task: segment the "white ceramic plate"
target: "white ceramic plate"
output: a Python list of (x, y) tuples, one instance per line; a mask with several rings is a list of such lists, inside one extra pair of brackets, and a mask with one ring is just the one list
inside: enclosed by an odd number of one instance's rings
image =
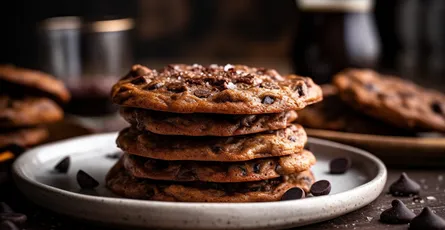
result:
[[(14, 180), (21, 191), (30, 199), (36, 203), (57, 212), (74, 217), (116, 226), (135, 227), (198, 229), (264, 229), (287, 228), (310, 224), (334, 218), (365, 206), (378, 197), (385, 185), (387, 174), (384, 164), (374, 156), (362, 150), (328, 141), (313, 138), (309, 138), (309, 146), (319, 160), (313, 168), (317, 180), (326, 179), (330, 181), (332, 185), (331, 195), (316, 197), (309, 197), (301, 200), (253, 203), (188, 203), (133, 200), (118, 197), (114, 195), (104, 187), (104, 176), (115, 161), (105, 157), (105, 155), (118, 151), (115, 144), (116, 133), (80, 137), (38, 147), (23, 154), (14, 162), (13, 169)], [(76, 182), (76, 173), (80, 168), (97, 179), (101, 184), (94, 193), (81, 191)], [(349, 156), (352, 160), (352, 167), (347, 173), (340, 175), (328, 175), (328, 165), (330, 160), (340, 156)], [(53, 167), (59, 160), (67, 155), (71, 155), (71, 166), (67, 175), (61, 175), (53, 172)]]

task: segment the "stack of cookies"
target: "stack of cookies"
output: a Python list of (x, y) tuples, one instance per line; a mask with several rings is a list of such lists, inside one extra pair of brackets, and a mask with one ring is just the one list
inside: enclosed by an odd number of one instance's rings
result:
[(106, 179), (108, 188), (117, 194), (128, 198), (168, 201), (197, 202), (255, 202), (280, 200), (289, 189), (297, 187), (307, 193), (315, 179), (310, 169), (317, 161), (310, 151), (304, 149), (307, 139), (306, 133), (300, 125), (293, 123), (297, 117), (296, 111), (322, 100), (321, 89), (311, 79), (293, 75), (286, 77), (280, 76), (274, 69), (254, 68), (240, 65), (206, 66), (196, 65), (171, 65), (159, 70), (154, 70), (138, 65), (133, 66), (129, 73), (112, 87), (112, 101), (121, 106), (120, 114), (132, 125), (119, 133), (117, 144), (125, 153), (109, 172)]
[(412, 82), (393, 75), (386, 75), (370, 69), (348, 68), (335, 75), (331, 84), (322, 86), (324, 102), (309, 106), (299, 112), (298, 122), (308, 128), (321, 129), (357, 133), (399, 136), (415, 136), (419, 132), (440, 132), (445, 133), (445, 95), (435, 90), (419, 86)]
[(11, 65), (2, 65), (0, 68), (0, 150), (9, 150), (15, 147), (20, 147), (19, 149), (30, 147), (45, 141), (48, 136), (48, 130), (44, 125), (59, 121), (64, 117), (63, 109), (58, 105), (68, 102), (70, 95), (64, 84), (53, 77), (40, 71), (21, 68)]

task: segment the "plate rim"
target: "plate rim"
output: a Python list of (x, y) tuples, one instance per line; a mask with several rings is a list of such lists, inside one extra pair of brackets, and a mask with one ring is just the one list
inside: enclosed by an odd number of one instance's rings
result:
[(90, 138), (112, 136), (116, 136), (119, 132), (109, 132), (103, 133), (85, 135), (49, 143), (27, 150), (16, 159), (12, 166), (12, 175), (15, 183), (25, 183), (37, 189), (43, 190), (50, 193), (55, 193), (75, 199), (79, 199), (94, 202), (105, 202), (118, 205), (124, 202), (131, 206), (141, 207), (149, 205), (155, 207), (162, 207), (173, 206), (177, 208), (187, 208), (199, 206), (203, 208), (239, 208), (260, 206), (263, 208), (272, 208), (277, 205), (299, 202), (299, 203), (314, 202), (314, 199), (320, 200), (327, 199), (335, 199), (342, 196), (355, 194), (356, 191), (375, 184), (382, 180), (386, 185), (387, 175), (387, 169), (385, 165), (379, 158), (364, 150), (355, 147), (324, 139), (312, 137), (308, 137), (308, 143), (314, 143), (332, 146), (336, 148), (349, 149), (353, 154), (357, 154), (367, 158), (377, 166), (377, 171), (376, 176), (367, 182), (361, 185), (349, 190), (335, 194), (325, 196), (311, 197), (311, 199), (304, 199), (284, 201), (260, 202), (234, 203), (217, 203), (195, 202), (183, 202), (161, 201), (142, 200), (119, 197), (92, 196), (69, 191), (58, 188), (42, 183), (27, 176), (22, 171), (20, 165), (28, 158), (41, 152), (41, 149), (69, 142), (86, 140)]
[(425, 146), (425, 145), (445, 148), (445, 137), (410, 137), (398, 136), (380, 135), (372, 134), (354, 133), (338, 131), (322, 129), (306, 128), (305, 129), (307, 133), (308, 137), (312, 137), (320, 139), (329, 140), (325, 138), (334, 138), (338, 140), (359, 141), (367, 141), (371, 140), (377, 142), (381, 142), (393, 144), (415, 146)]

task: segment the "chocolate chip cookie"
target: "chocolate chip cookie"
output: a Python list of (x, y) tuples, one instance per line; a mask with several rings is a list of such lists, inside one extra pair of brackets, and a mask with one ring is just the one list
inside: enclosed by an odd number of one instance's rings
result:
[(309, 170), (311, 166), (315, 164), (316, 160), (313, 154), (307, 150), (303, 152), (280, 157), (268, 158), (264, 158), (241, 162), (232, 162), (228, 163), (218, 162), (192, 161), (167, 161), (148, 158), (127, 154), (123, 155), (123, 164), (129, 174), (137, 178), (145, 178), (159, 180), (186, 181), (226, 182), (243, 182), (264, 180), (276, 178), (284, 175), (296, 173)]
[(71, 95), (62, 82), (56, 79), (52, 76), (37, 70), (33, 70), (19, 67), (12, 65), (0, 65), (0, 91), (3, 93), (7, 92), (8, 95), (15, 95), (20, 96), (25, 95), (31, 95), (49, 97), (59, 102), (66, 102), (70, 99)]
[(145, 157), (166, 160), (186, 160), (209, 161), (244, 161), (259, 158), (288, 155), (300, 152), (307, 141), (307, 137), (303, 128), (299, 125), (291, 125), (285, 129), (241, 136), (229, 137), (212, 137), (208, 136), (200, 137), (176, 136), (168, 136), (155, 134), (147, 131), (143, 132), (133, 128), (127, 128), (121, 131), (117, 139), (117, 144), (124, 152)]
[(48, 130), (44, 128), (37, 127), (35, 128), (16, 129), (8, 130), (3, 130), (0, 133), (0, 148), (4, 148), (11, 145), (15, 145), (23, 147), (33, 146), (42, 142), (48, 137)]
[(56, 103), (49, 99), (45, 98), (39, 98), (27, 97), (19, 99), (15, 99), (5, 95), (1, 96), (0, 94), (0, 127), (3, 128), (22, 127), (40, 125), (38, 124), (50, 123), (58, 121), (63, 118), (63, 111)]
[(160, 181), (145, 179), (138, 179), (129, 175), (122, 166), (122, 162), (120, 160), (108, 173), (106, 177), (106, 186), (116, 194), (124, 197), (136, 199), (164, 201), (195, 202), (257, 202), (278, 201), (286, 191), (294, 187), (300, 187), (307, 193), (315, 179), (311, 171), (305, 171), (280, 177), (274, 179), (255, 182), (231, 183), (191, 182), (182, 182)]
[(292, 122), (296, 120), (298, 114), (294, 111), (290, 111), (279, 113), (253, 115), (237, 115), (215, 114), (181, 114), (156, 111), (136, 108), (122, 107), (120, 111), (121, 116), (131, 124), (141, 130), (147, 130), (154, 133), (166, 135), (206, 136), (233, 136), (250, 134), (271, 130), (285, 129)]
[(445, 132), (445, 95), (434, 90), (423, 88), (409, 81), (394, 76), (384, 75), (368, 69), (346, 69), (335, 76), (333, 82), (339, 90), (339, 94), (342, 100), (362, 112), (381, 120), (399, 127), (425, 131), (438, 131)]
[(335, 86), (328, 84), (321, 86), (323, 93), (323, 101), (319, 103), (308, 106), (298, 112), (298, 117), (297, 122), (306, 128), (321, 129), (353, 133), (374, 134), (381, 135), (414, 136), (415, 134), (404, 129), (389, 125), (386, 123), (361, 113), (342, 101), (338, 95), (338, 91)]
[(140, 65), (134, 65), (129, 73), (112, 87), (112, 98), (113, 102), (122, 106), (143, 108), (153, 110), (180, 113), (211, 113), (234, 114), (249, 114), (280, 113), (285, 111), (301, 109), (308, 105), (322, 100), (322, 93), (320, 87), (309, 78), (292, 75), (284, 77), (272, 69), (256, 68), (240, 65), (227, 65), (223, 66), (211, 65), (206, 67), (199, 65), (186, 65), (178, 64), (169, 66), (159, 70), (153, 70)]

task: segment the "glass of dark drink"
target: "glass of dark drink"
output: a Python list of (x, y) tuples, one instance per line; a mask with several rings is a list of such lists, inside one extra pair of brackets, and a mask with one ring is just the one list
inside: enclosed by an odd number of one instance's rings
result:
[(113, 105), (110, 99), (110, 93), (112, 85), (131, 67), (133, 61), (130, 32), (133, 27), (133, 20), (128, 18), (104, 20), (86, 21), (71, 17), (65, 17), (61, 18), (52, 18), (48, 19), (43, 22), (40, 30), (41, 34), (42, 52), (42, 69), (47, 72), (63, 80), (72, 95), (72, 99), (65, 107), (65, 111), (71, 114), (91, 117), (112, 114), (117, 111), (117, 106)]
[(299, 12), (299, 19), (298, 26), (292, 52), (292, 59), (294, 70), (298, 74), (312, 77), (317, 83), (322, 84), (330, 82), (333, 75), (345, 68), (352, 67), (359, 67), (374, 68), (377, 66), (380, 52), (380, 45), (379, 38), (372, 12), (374, 2), (371, 0), (296, 0), (297, 7)]

